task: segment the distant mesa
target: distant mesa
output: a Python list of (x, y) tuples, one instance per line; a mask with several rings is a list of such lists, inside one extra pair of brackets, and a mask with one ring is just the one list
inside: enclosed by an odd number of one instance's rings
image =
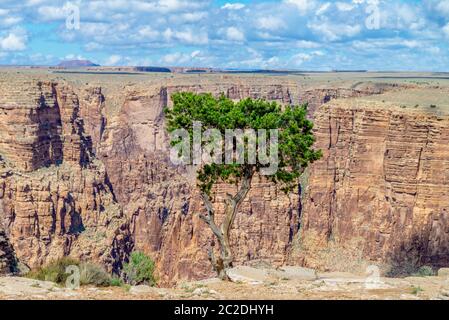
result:
[(65, 61), (61, 61), (58, 65), (58, 67), (67, 68), (72, 68), (91, 67), (98, 67), (99, 65), (92, 62), (88, 60), (67, 60)]

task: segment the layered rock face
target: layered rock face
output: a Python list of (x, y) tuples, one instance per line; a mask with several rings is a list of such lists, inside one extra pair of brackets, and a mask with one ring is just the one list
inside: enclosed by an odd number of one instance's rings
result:
[[(204, 210), (196, 189), (195, 172), (191, 172), (186, 168), (172, 165), (169, 159), (169, 140), (165, 128), (163, 109), (171, 104), (169, 98), (172, 93), (180, 91), (209, 92), (216, 94), (224, 93), (234, 99), (241, 99), (249, 96), (274, 100), (284, 103), (290, 103), (294, 99), (286, 88), (275, 86), (257, 86), (253, 87), (232, 85), (226, 87), (174, 85), (165, 87), (157, 86), (140, 90), (132, 89), (127, 92), (125, 102), (117, 116), (108, 121), (98, 155), (105, 164), (116, 196), (130, 220), (135, 241), (135, 247), (148, 253), (157, 261), (159, 273), (162, 283), (173, 283), (180, 279), (199, 278), (213, 275), (206, 253), (213, 237), (210, 231), (197, 215)], [(233, 249), (236, 257), (236, 263), (241, 264), (256, 260), (278, 265), (284, 264), (292, 240), (297, 231), (298, 211), (298, 195), (285, 196), (274, 187), (265, 181), (255, 179), (250, 195), (243, 205), (235, 223), (235, 228), (232, 232)], [(217, 199), (213, 199), (219, 211), (224, 204), (224, 199), (220, 197), (228, 192), (236, 192), (234, 186), (220, 185)]]
[(316, 147), (323, 149), (324, 157), (312, 166), (303, 201), (304, 207), (301, 222), (301, 234), (292, 258), (308, 266), (334, 270), (360, 267), (367, 263), (376, 263), (393, 272), (400, 272), (420, 265), (447, 266), (449, 262), (449, 170), (449, 117), (438, 115), (429, 111), (425, 112), (366, 102), (351, 106), (350, 102), (331, 103), (320, 108), (315, 117), (317, 141)]
[(11, 274), (17, 272), (17, 261), (15, 255), (8, 238), (4, 230), (0, 229), (0, 275), (5, 274)]
[(36, 267), (65, 255), (102, 262), (112, 269), (119, 267), (131, 244), (129, 232), (125, 218), (108, 185), (106, 172), (103, 165), (95, 159), (92, 153), (91, 138), (84, 133), (83, 120), (79, 116), (79, 102), (77, 96), (69, 86), (48, 81), (18, 79), (16, 82), (2, 82), (2, 92), (6, 92), (0, 102), (1, 117), (0, 152), (0, 216), (16, 255), (18, 259), (30, 267)]
[[(385, 92), (396, 87), (303, 90), (296, 81), (252, 81), (225, 76), (218, 82), (194, 81), (190, 78), (121, 86), (120, 91), (99, 85), (81, 85), (74, 88), (63, 83), (43, 80), (22, 80), (18, 85), (0, 81), (3, 94), (0, 99), (0, 213), (10, 245), (17, 257), (31, 268), (44, 264), (65, 254), (103, 263), (111, 269), (119, 269), (132, 249), (142, 250), (156, 259), (161, 284), (172, 284), (180, 280), (204, 278), (213, 274), (205, 253), (215, 238), (198, 216), (204, 209), (196, 188), (195, 173), (192, 169), (173, 165), (169, 159), (169, 139), (166, 132), (163, 109), (171, 106), (171, 93), (183, 91), (222, 93), (233, 99), (262, 98), (285, 104), (311, 103), (311, 113), (320, 105), (338, 98)], [(445, 121), (398, 110), (348, 108), (336, 104), (319, 111), (316, 116), (318, 147), (325, 151), (325, 158), (311, 168), (307, 186), (288, 196), (261, 178), (254, 179), (251, 191), (237, 215), (231, 239), (236, 264), (267, 263), (276, 266), (291, 263), (334, 269), (336, 262), (324, 257), (330, 248), (345, 249), (352, 254), (362, 251), (356, 258), (385, 262), (402, 259), (401, 255), (419, 252), (423, 261), (443, 261), (447, 246), (447, 218), (441, 198), (445, 196), (444, 181), (435, 171), (444, 159)], [(219, 221), (224, 204), (223, 194), (236, 192), (236, 186), (220, 184), (213, 200)], [(425, 144), (423, 121), (431, 130)], [(339, 254), (346, 263), (355, 259)], [(425, 250), (420, 245), (427, 240)]]

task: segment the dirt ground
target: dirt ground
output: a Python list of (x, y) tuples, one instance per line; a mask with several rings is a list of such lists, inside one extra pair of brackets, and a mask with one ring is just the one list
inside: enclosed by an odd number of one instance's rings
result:
[(345, 273), (325, 273), (317, 275), (316, 279), (273, 279), (269, 278), (253, 280), (246, 278), (232, 282), (224, 282), (217, 279), (209, 279), (201, 281), (183, 283), (174, 288), (154, 288), (146, 286), (97, 288), (93, 287), (82, 287), (77, 290), (73, 290), (61, 287), (53, 283), (24, 278), (10, 277), (0, 278), (0, 299), (5, 300), (135, 300), (200, 300), (204, 299), (223, 300), (307, 300), (311, 299), (340, 300), (449, 300), (449, 280), (448, 276), (432, 277), (413, 277), (400, 279), (394, 278), (380, 278), (374, 281), (367, 280), (367, 278)]

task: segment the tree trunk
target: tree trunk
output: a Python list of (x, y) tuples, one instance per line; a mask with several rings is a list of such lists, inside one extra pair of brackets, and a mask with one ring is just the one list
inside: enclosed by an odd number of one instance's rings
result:
[(252, 172), (248, 172), (244, 177), (240, 188), (237, 194), (233, 196), (228, 194), (225, 203), (225, 209), (223, 221), (219, 228), (216, 224), (214, 218), (214, 209), (207, 194), (203, 193), (202, 197), (208, 212), (206, 216), (200, 214), (200, 217), (211, 229), (218, 241), (220, 257), (216, 257), (213, 248), (209, 248), (209, 259), (213, 268), (217, 273), (218, 277), (223, 280), (230, 281), (229, 277), (227, 274), (227, 270), (233, 267), (233, 256), (230, 243), (230, 230), (231, 230), (238, 210), (241, 204), (246, 197), (250, 189), (251, 180), (252, 176)]

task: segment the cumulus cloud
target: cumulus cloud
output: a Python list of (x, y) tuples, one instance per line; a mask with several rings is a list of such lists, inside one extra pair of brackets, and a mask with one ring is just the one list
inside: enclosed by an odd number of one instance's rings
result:
[(239, 41), (237, 42), (243, 41), (245, 40), (245, 36), (243, 32), (237, 28), (235, 27), (228, 27), (226, 30), (226, 36), (228, 40), (233, 41)]
[[(373, 0), (275, 0), (247, 1), (230, 0), (219, 5), (212, 0), (71, 0), (71, 4), (80, 6), (81, 22), (79, 31), (66, 29), (67, 0), (0, 0), (0, 63), (33, 63), (50, 61), (48, 55), (43, 52), (39, 55), (40, 48), (31, 48), (31, 43), (44, 43), (47, 47), (46, 52), (54, 50), (54, 56), (59, 56), (61, 43), (80, 48), (78, 54), (91, 60), (113, 64), (153, 63), (179, 65), (183, 63), (205, 64), (218, 67), (244, 67), (332, 69), (344, 68), (373, 69), (382, 67), (386, 60), (382, 57), (388, 56), (391, 67), (404, 65), (401, 55), (411, 59), (426, 56), (429, 60), (421, 59), (411, 66), (416, 68), (426, 65), (431, 69), (444, 68), (449, 60), (449, 0), (404, 1), (400, 0), (379, 1)], [(380, 29), (367, 28), (368, 6), (374, 6), (380, 12)], [(428, 63), (433, 55), (441, 57), (439, 65)]]
[(308, 13), (306, 12), (314, 7), (315, 7), (316, 3), (314, 0), (284, 0), (284, 3), (295, 6), (301, 13), (302, 14)]
[(284, 22), (281, 18), (272, 16), (267, 16), (269, 17), (262, 17), (258, 19), (257, 23), (258, 27), (262, 29), (273, 30), (277, 30), (282, 29), (286, 27)]
[(246, 7), (245, 6), (245, 5), (241, 3), (227, 3), (221, 7), (221, 9), (234, 10), (240, 10)]
[(449, 37), (449, 23), (445, 25), (442, 30), (444, 34), (445, 34), (448, 39)]
[(24, 33), (19, 31), (17, 32), (11, 32), (5, 37), (0, 39), (0, 49), (4, 50), (5, 51), (22, 51), (26, 49), (27, 35)]
[(104, 63), (104, 65), (109, 66), (114, 66), (120, 64), (118, 63), (122, 61), (122, 56), (118, 55), (111, 55)]

